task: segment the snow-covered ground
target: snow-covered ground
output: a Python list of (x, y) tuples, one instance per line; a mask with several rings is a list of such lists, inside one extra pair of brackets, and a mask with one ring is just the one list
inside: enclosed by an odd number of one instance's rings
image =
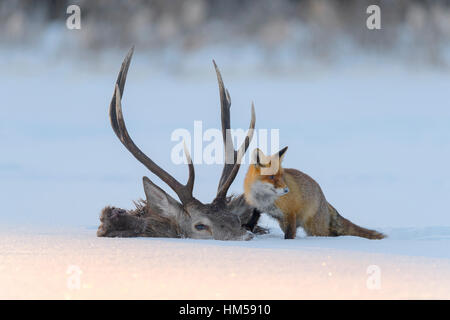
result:
[(441, 237), (431, 236), (431, 240), (405, 231), (403, 237), (377, 241), (354, 238), (298, 238), (294, 240), (283, 240), (280, 232), (274, 229), (272, 235), (262, 236), (247, 242), (140, 238), (96, 238), (94, 228), (34, 230), (23, 228), (4, 232), (0, 236), (0, 299), (20, 298), (69, 299), (93, 298), (194, 299), (305, 299), (321, 298), (328, 299), (407, 299), (450, 298), (450, 262), (447, 248), (450, 243), (450, 230), (437, 232), (423, 230), (424, 234), (441, 234)]
[[(211, 59), (216, 58), (232, 97), (232, 127), (246, 129), (250, 115), (250, 101), (255, 101), (258, 128), (280, 129), (280, 144), (289, 146), (284, 166), (298, 168), (315, 178), (321, 185), (329, 201), (346, 217), (358, 224), (386, 232), (390, 238), (380, 241), (351, 238), (306, 238), (301, 235), (295, 240), (285, 242), (274, 222), (265, 216), (263, 223), (272, 227), (272, 233), (248, 242), (225, 242), (166, 239), (101, 239), (95, 237), (99, 211), (108, 204), (131, 209), (132, 201), (143, 196), (140, 177), (150, 174), (122, 147), (109, 126), (107, 109), (122, 56), (99, 57), (91, 63), (71, 57), (67, 62), (62, 54), (52, 63), (38, 54), (0, 51), (0, 86), (2, 95), (0, 125), (0, 298), (86, 298), (90, 297), (193, 298), (450, 298), (450, 213), (447, 201), (450, 194), (450, 110), (449, 106), (450, 74), (444, 70), (397, 67), (392, 63), (375, 61), (370, 64), (354, 61), (331, 67), (296, 66), (291, 71), (275, 72), (236, 60), (236, 64), (213, 50), (181, 63), (169, 73), (157, 68), (137, 49), (130, 70), (123, 102), (125, 116), (131, 135), (147, 154), (182, 181), (187, 177), (187, 167), (170, 163), (170, 152), (175, 143), (169, 140), (175, 128), (193, 129), (193, 120), (203, 120), (203, 128), (216, 128), (220, 125), (218, 91)], [(198, 165), (195, 193), (200, 200), (208, 201), (213, 198), (221, 169), (220, 165)], [(373, 291), (367, 287), (367, 269), (371, 264), (380, 267), (381, 288)], [(82, 269), (80, 290), (69, 290), (67, 268), (72, 265)], [(242, 192), (244, 166), (231, 189), (236, 193)]]

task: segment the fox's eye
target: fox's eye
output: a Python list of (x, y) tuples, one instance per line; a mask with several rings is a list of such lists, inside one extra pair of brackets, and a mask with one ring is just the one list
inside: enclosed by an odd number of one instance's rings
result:
[(209, 228), (207, 225), (203, 224), (198, 224), (194, 226), (196, 227), (195, 228), (200, 231), (204, 230), (208, 230)]

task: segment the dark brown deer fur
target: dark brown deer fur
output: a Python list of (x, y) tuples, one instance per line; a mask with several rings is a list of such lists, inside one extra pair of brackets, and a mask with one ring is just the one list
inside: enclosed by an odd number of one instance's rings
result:
[[(150, 237), (173, 238), (185, 238), (186, 235), (174, 219), (164, 217), (149, 209), (145, 200), (141, 200), (135, 203), (136, 208), (132, 210), (126, 210), (108, 206), (103, 209), (100, 215), (101, 224), (98, 229), (97, 236), (102, 237)], [(238, 197), (228, 197), (227, 201), (235, 214), (239, 217), (244, 228), (256, 234), (263, 234), (269, 231), (256, 225), (260, 216), (260, 212), (246, 204), (244, 197), (242, 195)]]

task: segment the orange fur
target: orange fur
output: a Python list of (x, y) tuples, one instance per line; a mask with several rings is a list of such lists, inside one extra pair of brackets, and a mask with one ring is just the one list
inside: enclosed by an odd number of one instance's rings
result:
[[(374, 239), (381, 239), (386, 236), (374, 230), (366, 229), (358, 226), (341, 216), (327, 201), (318, 183), (309, 176), (295, 169), (283, 169), (281, 163), (286, 147), (280, 155), (279, 153), (267, 158), (259, 149), (255, 150), (256, 163), (250, 165), (244, 181), (244, 194), (248, 203), (263, 212), (267, 213), (277, 219), (287, 239), (295, 238), (297, 228), (302, 227), (309, 236), (331, 236), (350, 235)], [(272, 202), (272, 190), (280, 190), (289, 187), (289, 192), (280, 196), (273, 196)], [(275, 171), (270, 174), (263, 174), (262, 170), (270, 165), (275, 165)]]

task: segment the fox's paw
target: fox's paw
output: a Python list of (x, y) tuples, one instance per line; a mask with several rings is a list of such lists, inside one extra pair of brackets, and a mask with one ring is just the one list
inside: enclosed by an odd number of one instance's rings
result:
[(255, 226), (253, 230), (251, 231), (255, 234), (260, 235), (269, 234), (270, 232), (268, 228), (264, 228), (259, 226)]

